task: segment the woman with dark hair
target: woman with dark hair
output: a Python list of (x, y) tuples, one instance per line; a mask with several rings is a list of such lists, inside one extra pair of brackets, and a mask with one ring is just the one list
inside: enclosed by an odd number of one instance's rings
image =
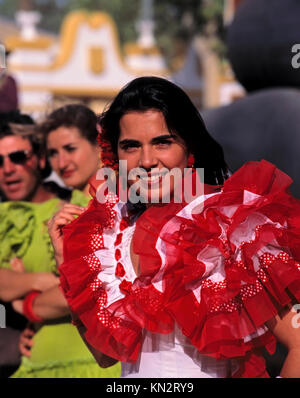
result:
[[(115, 196), (109, 181), (103, 184), (103, 173), (98, 174), (102, 183), (93, 187), (94, 198), (85, 212), (69, 207), (63, 209), (52, 218), (49, 229), (60, 270), (61, 285), (73, 315), (73, 322), (101, 367), (109, 367), (117, 361), (122, 361), (122, 377), (268, 377), (260, 350), (263, 346), (271, 351), (276, 337), (285, 343), (289, 351), (281, 373), (281, 377), (300, 377), (300, 339), (292, 306), (300, 297), (300, 224), (300, 203), (286, 192), (291, 180), (274, 166), (266, 161), (248, 163), (229, 178), (221, 147), (209, 136), (199, 114), (185, 93), (178, 87), (164, 79), (153, 77), (142, 77), (131, 82), (120, 92), (100, 119), (101, 131), (99, 139), (102, 150), (102, 161), (110, 178), (109, 168), (119, 171), (119, 183)], [(179, 196), (192, 182), (192, 189), (199, 179), (204, 183), (203, 190), (188, 200)], [(121, 200), (125, 164), (128, 200)], [(64, 251), (62, 252), (61, 229), (64, 225)], [(175, 178), (174, 169), (182, 176), (180, 180)], [(79, 218), (73, 221), (73, 214), (80, 214)]]
[(125, 114), (133, 111), (138, 112), (144, 112), (155, 109), (163, 114), (168, 131), (173, 132), (184, 141), (186, 147), (186, 151), (194, 156), (194, 168), (205, 168), (205, 183), (214, 185), (223, 184), (228, 174), (228, 169), (224, 159), (223, 151), (221, 147), (208, 133), (200, 114), (187, 95), (174, 84), (166, 80), (155, 77), (146, 77), (132, 81), (128, 87), (121, 91), (115, 98), (108, 111), (103, 113), (100, 119), (101, 126), (106, 134), (108, 139), (111, 143), (113, 152), (117, 155), (118, 142), (120, 134), (120, 120)]

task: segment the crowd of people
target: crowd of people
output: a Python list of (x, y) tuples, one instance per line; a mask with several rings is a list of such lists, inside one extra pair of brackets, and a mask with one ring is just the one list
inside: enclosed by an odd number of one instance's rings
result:
[[(47, 226), (48, 219), (65, 203), (71, 203), (81, 209), (89, 203), (88, 181), (100, 164), (99, 148), (96, 142), (97, 136), (97, 117), (90, 109), (81, 105), (68, 105), (54, 111), (39, 126), (28, 116), (15, 111), (1, 114), (0, 119), (0, 189), (4, 199), (0, 206), (1, 234), (0, 299), (4, 302), (6, 310), (7, 328), (1, 330), (0, 349), (1, 377), (118, 377), (119, 371), (118, 366), (107, 370), (101, 370), (88, 350), (70, 321), (64, 298), (59, 288), (59, 276)], [(62, 188), (54, 182), (43, 182), (43, 172), (47, 161), (63, 182), (66, 188)], [(34, 303), (39, 306), (34, 315), (30, 313), (30, 303), (36, 291), (43, 292)], [(26, 318), (19, 316), (20, 311)]]
[[(286, 346), (287, 354), (279, 377), (300, 377), (300, 332), (293, 321), (295, 314), (294, 306), (300, 298), (300, 201), (289, 194), (291, 179), (274, 165), (265, 161), (247, 163), (233, 175), (225, 161), (222, 148), (210, 135), (198, 111), (184, 92), (174, 84), (159, 77), (140, 77), (126, 85), (98, 118), (87, 106), (70, 104), (57, 109), (39, 123), (17, 111), (0, 113), (0, 243), (0, 298), (7, 311), (7, 327), (0, 330), (0, 377), (27, 378), (185, 377), (269, 377), (262, 350), (272, 353), (277, 340)], [(177, 194), (200, 179), (203, 190), (189, 201)], [(110, 192), (108, 181), (97, 173), (105, 168), (112, 169), (118, 182), (116, 192)], [(45, 178), (45, 170), (51, 170), (61, 179), (63, 186)], [(121, 189), (126, 191), (127, 201), (118, 200)], [(126, 163), (125, 183), (119, 166)], [(175, 169), (181, 173), (178, 181), (172, 173)], [(137, 204), (133, 199), (133, 191), (140, 198)], [(101, 192), (105, 201), (98, 200)]]

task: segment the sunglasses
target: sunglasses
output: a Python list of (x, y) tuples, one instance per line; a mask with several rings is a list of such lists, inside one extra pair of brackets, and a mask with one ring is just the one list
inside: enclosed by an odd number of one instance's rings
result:
[(21, 165), (25, 164), (28, 159), (32, 156), (32, 152), (28, 150), (21, 150), (13, 152), (12, 152), (6, 155), (0, 155), (0, 167), (3, 167), (5, 157), (9, 157), (10, 161), (15, 164)]

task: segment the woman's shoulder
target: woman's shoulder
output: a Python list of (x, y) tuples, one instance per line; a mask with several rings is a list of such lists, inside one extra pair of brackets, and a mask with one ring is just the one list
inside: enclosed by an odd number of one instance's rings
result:
[(293, 181), (288, 175), (271, 163), (265, 160), (259, 161), (251, 161), (247, 162), (227, 179), (224, 184), (224, 191), (231, 190), (247, 190), (260, 195), (272, 193), (273, 194), (287, 190)]
[(139, 254), (141, 274), (152, 278), (155, 287), (164, 297), (164, 305), (185, 334), (202, 353), (220, 358), (243, 355), (257, 347), (267, 345), (271, 347), (273, 340), (265, 325), (282, 308), (288, 303), (298, 302), (300, 298), (300, 201), (292, 197), (287, 191), (292, 181), (287, 175), (267, 161), (247, 163), (227, 180), (220, 191), (197, 198), (175, 213), (169, 204), (160, 214), (152, 207), (137, 224), (135, 251)]

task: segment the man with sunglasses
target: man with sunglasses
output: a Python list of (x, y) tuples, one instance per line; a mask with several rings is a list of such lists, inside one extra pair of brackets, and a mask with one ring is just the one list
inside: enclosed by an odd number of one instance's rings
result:
[[(41, 218), (34, 217), (36, 211), (42, 213), (46, 208), (48, 213), (56, 211), (59, 201), (56, 194), (46, 185), (42, 183), (43, 173), (46, 162), (41, 141), (35, 132), (33, 119), (29, 116), (20, 114), (17, 110), (5, 113), (0, 113), (0, 187), (2, 202), (0, 206), (0, 303), (4, 304), (6, 311), (6, 328), (0, 329), (0, 377), (7, 377), (18, 367), (20, 359), (19, 344), (20, 335), (27, 322), (24, 318), (14, 312), (9, 303), (14, 299), (23, 297), (33, 290), (45, 290), (58, 284), (58, 278), (51, 272), (39, 272), (39, 265), (37, 260), (32, 256), (32, 264), (36, 260), (36, 264), (30, 272), (26, 272), (21, 258), (26, 239), (34, 239), (32, 235), (43, 229)], [(26, 233), (22, 239), (18, 235), (22, 236), (27, 227), (21, 224), (34, 222), (35, 226), (30, 233)], [(27, 334), (29, 343), (31, 333), (28, 329)], [(26, 218), (25, 212), (31, 215)], [(41, 256), (41, 262), (46, 257)], [(30, 248), (27, 244), (27, 253)]]
[(42, 183), (42, 171), (45, 167), (45, 157), (42, 152), (42, 146), (37, 136), (34, 132), (34, 124), (32, 118), (27, 115), (23, 115), (16, 112), (0, 113), (0, 188), (5, 200), (24, 201), (28, 201), (38, 203), (49, 199), (55, 197), (55, 194), (47, 189)]

